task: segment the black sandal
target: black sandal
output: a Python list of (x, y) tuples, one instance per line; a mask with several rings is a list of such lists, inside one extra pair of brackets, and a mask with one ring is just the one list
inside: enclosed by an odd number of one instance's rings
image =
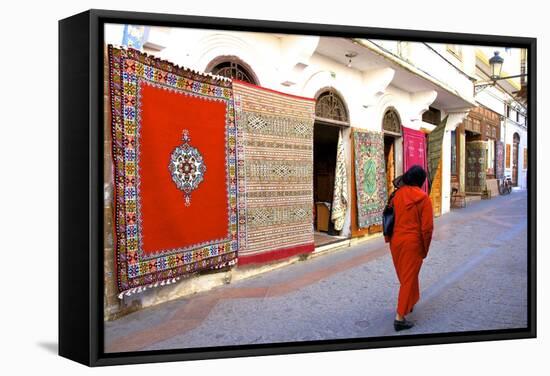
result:
[(412, 328), (414, 325), (414, 323), (405, 319), (401, 320), (394, 320), (394, 327), (395, 331), (407, 330), (408, 329)]

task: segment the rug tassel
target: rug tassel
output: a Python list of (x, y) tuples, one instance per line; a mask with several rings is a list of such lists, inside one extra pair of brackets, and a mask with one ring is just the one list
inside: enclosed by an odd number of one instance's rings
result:
[(118, 298), (121, 300), (126, 296), (130, 296), (137, 293), (141, 293), (146, 291), (148, 289), (154, 288), (159, 286), (164, 286), (172, 284), (174, 284), (182, 278), (179, 277), (175, 277), (177, 278), (170, 278), (165, 280), (159, 281), (157, 281), (148, 285), (135, 287), (122, 292), (118, 294)]

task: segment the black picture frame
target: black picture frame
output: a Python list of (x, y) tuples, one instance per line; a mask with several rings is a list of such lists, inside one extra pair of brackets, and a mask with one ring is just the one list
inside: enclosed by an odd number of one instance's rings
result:
[[(536, 217), (536, 146), (537, 42), (535, 38), (438, 32), (285, 22), (100, 10), (90, 10), (59, 21), (59, 355), (89, 366), (251, 356), (359, 349), (532, 338), (536, 337)], [(528, 325), (525, 329), (500, 330), (360, 339), (334, 340), (192, 349), (118, 353), (103, 353), (103, 282), (102, 275), (103, 255), (101, 251), (103, 239), (102, 203), (103, 129), (102, 123), (103, 105), (103, 24), (110, 22), (213, 29), (336, 36), (347, 36), (412, 41), (501, 46), (524, 48), (528, 49), (528, 95), (529, 101), (528, 118), (528, 241)]]

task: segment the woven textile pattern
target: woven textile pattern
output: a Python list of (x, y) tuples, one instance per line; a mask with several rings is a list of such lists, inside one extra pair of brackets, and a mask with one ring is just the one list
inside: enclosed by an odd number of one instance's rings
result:
[(337, 148), (337, 156), (334, 188), (331, 219), (333, 221), (335, 230), (340, 231), (342, 230), (344, 223), (348, 200), (348, 191), (347, 193), (348, 181), (345, 160), (345, 152), (343, 138), (343, 131), (340, 129), (339, 134)]
[(495, 174), (497, 179), (502, 179), (504, 175), (504, 143), (501, 141), (496, 141), (495, 144), (495, 150), (496, 148), (495, 157)]
[(187, 70), (131, 49), (125, 50), (109, 46), (109, 51), (112, 146), (114, 168), (115, 214), (115, 247), (118, 288), (120, 292), (140, 290), (154, 285), (174, 282), (176, 278), (201, 270), (222, 267), (234, 263), (237, 256), (236, 133), (231, 82)]
[(313, 132), (314, 100), (287, 95), (237, 81), (233, 83), (238, 134), (239, 226), (239, 264), (263, 262), (313, 250), (313, 226), (312, 222), (313, 188)]
[(358, 227), (365, 228), (372, 225), (377, 225), (382, 223), (382, 214), (385, 204), (387, 196), (384, 155), (383, 133), (365, 130), (353, 129), (354, 143), (355, 175), (356, 182), (357, 202)]
[(486, 189), (486, 154), (487, 146), (485, 141), (472, 141), (466, 143), (466, 192), (480, 192)]

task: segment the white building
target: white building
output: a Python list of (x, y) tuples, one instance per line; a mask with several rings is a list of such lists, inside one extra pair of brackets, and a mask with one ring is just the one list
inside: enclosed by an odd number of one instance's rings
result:
[[(500, 140), (505, 144), (505, 175), (510, 176), (516, 186), (525, 189), (527, 185), (527, 119), (526, 115), (527, 111), (526, 103), (518, 98), (517, 93), (525, 86), (526, 80), (519, 77), (498, 81), (498, 85), (485, 88), (476, 95), (476, 102), (501, 115), (501, 135)], [(480, 47), (476, 49), (476, 76), (481, 80), (487, 80), (490, 70), (488, 60), (496, 51), (504, 60), (501, 77), (514, 76), (525, 73), (526, 61), (525, 50), (506, 48)]]
[[(492, 93), (499, 90), (491, 87), (474, 98), (474, 82), (480, 76), (479, 67), (483, 49), (464, 46), (408, 42), (224, 31), (179, 28), (141, 27), (136, 32), (144, 51), (177, 64), (202, 72), (231, 75), (264, 87), (291, 94), (319, 99), (331, 93), (325, 100), (341, 106), (339, 117), (327, 120), (319, 117), (316, 127), (320, 136), (319, 142), (335, 147), (339, 129), (343, 130), (346, 150), (348, 175), (352, 168), (351, 147), (349, 142), (351, 127), (384, 131), (388, 152), (386, 156), (388, 181), (403, 172), (403, 146), (402, 127), (429, 133), (434, 129), (436, 124), (448, 115), (443, 140), (439, 184), (432, 198), (438, 215), (450, 211), (451, 185), (452, 133), (468, 114), (469, 109), (481, 104), (504, 116), (506, 111), (503, 103), (511, 99)], [(519, 186), (525, 187), (525, 171), (523, 165), (523, 151), (527, 141), (524, 115), (517, 115), (510, 104), (510, 116), (503, 121), (501, 134), (504, 142), (513, 145), (513, 134), (519, 135), (518, 156)], [(104, 42), (117, 45), (122, 44), (124, 25), (107, 25)], [(350, 200), (344, 227), (340, 235), (348, 237), (352, 231), (352, 200)], [(383, 128), (385, 116), (397, 118), (400, 126), (392, 130)], [(506, 57), (505, 69), (515, 72), (512, 61)], [(352, 178), (348, 180), (350, 192)], [(506, 172), (512, 173), (512, 165)]]
[[(380, 232), (380, 228), (359, 229), (356, 223), (352, 148), (351, 141), (352, 127), (383, 132), (387, 182), (389, 188), (392, 178), (402, 174), (406, 163), (407, 132), (417, 132), (421, 137), (418, 146), (426, 150), (427, 143), (425, 134), (429, 134), (447, 117), (441, 143), (440, 163), (430, 194), (437, 216), (450, 211), (452, 179), (464, 190), (465, 171), (464, 148), (466, 137), (463, 123), (472, 109), (482, 106), (504, 116), (499, 125), (501, 140), (511, 147), (508, 155), (517, 152), (518, 180), (520, 187), (525, 187), (524, 150), (528, 138), (523, 105), (512, 100), (512, 96), (497, 88), (489, 87), (475, 96), (474, 83), (482, 78), (488, 66), (481, 49), (474, 47), (426, 43), (224, 31), (115, 25), (106, 25), (105, 44), (130, 45), (152, 55), (194, 70), (232, 77), (281, 92), (316, 99), (318, 109), (314, 129), (314, 203), (331, 200), (338, 135), (343, 135), (346, 161), (348, 202), (343, 228), (339, 235), (342, 239)], [(106, 292), (109, 302), (106, 312), (117, 312), (120, 308), (113, 292)], [(139, 304), (146, 306), (169, 298), (153, 294)], [(511, 66), (512, 59), (505, 56), (505, 73), (515, 74), (517, 67)], [(113, 248), (105, 248), (105, 260), (113, 260)], [(107, 272), (105, 286), (115, 286)], [(513, 174), (513, 158), (506, 173)], [(510, 92), (519, 89), (517, 85), (506, 89)], [(519, 141), (514, 145), (514, 134)], [(324, 231), (323, 237), (332, 237)]]

